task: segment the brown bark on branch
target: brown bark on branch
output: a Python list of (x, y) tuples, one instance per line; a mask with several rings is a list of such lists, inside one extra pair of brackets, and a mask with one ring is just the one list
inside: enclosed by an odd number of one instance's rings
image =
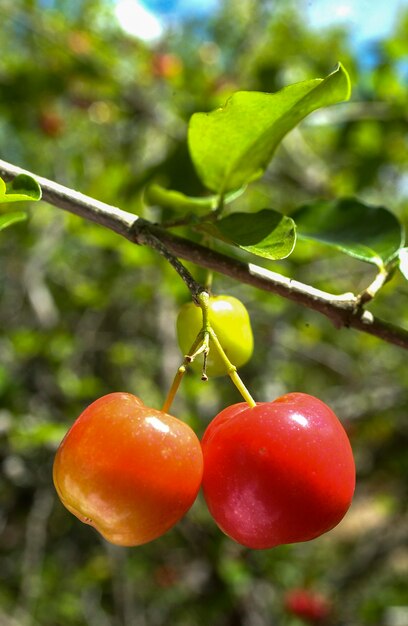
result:
[(241, 282), (279, 295), (318, 312), (329, 318), (337, 328), (348, 327), (370, 334), (408, 350), (408, 330), (375, 317), (368, 311), (362, 308), (358, 298), (353, 294), (334, 295), (317, 289), (251, 263), (242, 262), (176, 235), (136, 215), (97, 200), (1, 160), (0, 161), (0, 176), (6, 180), (10, 180), (19, 174), (27, 174), (35, 178), (42, 188), (43, 200), (53, 205), (110, 229), (136, 244), (152, 246), (152, 240), (159, 241), (175, 256), (192, 262), (202, 267), (219, 272)]

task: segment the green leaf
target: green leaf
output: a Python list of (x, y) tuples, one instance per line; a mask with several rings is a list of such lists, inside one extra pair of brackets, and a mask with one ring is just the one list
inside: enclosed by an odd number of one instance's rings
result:
[(27, 219), (27, 214), (24, 212), (12, 212), (14, 213), (9, 213), (5, 215), (0, 215), (0, 231), (1, 231), (16, 223), (23, 221)]
[[(205, 197), (194, 197), (188, 196), (179, 191), (169, 190), (157, 184), (152, 184), (145, 189), (144, 196), (145, 202), (150, 205), (155, 205), (174, 210), (178, 212), (190, 212), (196, 215), (204, 215), (218, 207), (220, 199), (220, 195), (213, 195)], [(234, 191), (226, 195), (224, 199), (224, 204), (230, 203), (244, 193), (245, 187)]]
[(17, 175), (11, 182), (4, 183), (4, 179), (0, 178), (0, 203), (7, 203), (21, 201), (37, 201), (41, 199), (41, 188), (35, 179), (28, 175), (24, 174)]
[(353, 257), (382, 268), (393, 260), (404, 243), (405, 236), (403, 227), (394, 214), (385, 208), (366, 205), (352, 198), (333, 201), (320, 201), (302, 207), (292, 215), (297, 225), (299, 238), (313, 240), (332, 246)]
[(213, 236), (258, 256), (273, 260), (282, 259), (290, 255), (294, 248), (296, 241), (296, 225), (292, 219), (270, 209), (264, 209), (256, 213), (234, 213), (213, 223), (204, 223), (202, 229)]
[(340, 63), (338, 68), (324, 79), (315, 79), (291, 85), (275, 93), (249, 92), (237, 92), (227, 100), (225, 105), (209, 113), (196, 113), (190, 118), (188, 137), (190, 153), (197, 172), (206, 187), (221, 194), (239, 188), (260, 177), (264, 172), (276, 148), (286, 133), (296, 126), (303, 118), (316, 109), (349, 99), (350, 93), (350, 83), (348, 74)]

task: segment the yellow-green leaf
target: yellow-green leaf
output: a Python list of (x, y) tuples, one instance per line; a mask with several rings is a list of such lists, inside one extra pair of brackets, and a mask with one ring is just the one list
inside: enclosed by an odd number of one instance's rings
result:
[(350, 95), (350, 83), (348, 74), (340, 63), (336, 70), (325, 78), (305, 81), (291, 85), (275, 93), (252, 92), (246, 91), (237, 92), (228, 99), (225, 105), (209, 113), (197, 113), (192, 116), (189, 125), (188, 138), (190, 154), (198, 174), (206, 187), (220, 194), (239, 188), (260, 177), (264, 172), (282, 138), (305, 117), (318, 108), (334, 104), (348, 99)]

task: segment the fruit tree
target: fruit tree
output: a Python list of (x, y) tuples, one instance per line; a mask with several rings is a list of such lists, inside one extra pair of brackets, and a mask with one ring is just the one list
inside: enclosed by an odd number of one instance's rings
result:
[(0, 79), (0, 452), (1, 456), (0, 623), (9, 626), (105, 626), (191, 626), (208, 622), (224, 626), (369, 623), (393, 625), (406, 606), (406, 430), (408, 332), (405, 301), (408, 260), (406, 241), (406, 92), (401, 58), (408, 35), (404, 19), (364, 65), (342, 31), (311, 32), (289, 1), (276, 12), (266, 3), (224, 2), (207, 24), (193, 22), (157, 42), (142, 43), (115, 27), (113, 3), (92, 0), (46, 3), (25, 1), (5, 4), (0, 43), (5, 54)]

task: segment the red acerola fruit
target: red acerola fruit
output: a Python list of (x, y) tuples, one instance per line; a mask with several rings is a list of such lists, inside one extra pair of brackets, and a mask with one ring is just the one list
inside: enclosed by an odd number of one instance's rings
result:
[(311, 623), (320, 623), (327, 619), (331, 612), (331, 604), (325, 597), (315, 592), (305, 589), (292, 589), (286, 593), (284, 601), (285, 610), (290, 613)]
[(319, 399), (303, 393), (289, 393), (272, 402), (260, 403), (251, 409), (245, 402), (228, 407), (215, 417), (206, 429), (202, 442), (204, 462), (203, 491), (210, 512), (221, 530), (240, 544), (255, 549), (271, 548), (278, 545), (311, 540), (330, 530), (340, 522), (351, 504), (355, 486), (355, 466), (350, 443), (343, 427), (331, 409)]
[(93, 526), (111, 543), (126, 546), (134, 546), (148, 542), (165, 533), (184, 515), (194, 502), (201, 484), (203, 462), (200, 444), (195, 434), (189, 426), (176, 418), (160, 411), (145, 406), (139, 398), (127, 393), (113, 393), (98, 399), (87, 408), (75, 422), (64, 438), (56, 454), (53, 471), (54, 483), (59, 496), (66, 508), (84, 522)]

